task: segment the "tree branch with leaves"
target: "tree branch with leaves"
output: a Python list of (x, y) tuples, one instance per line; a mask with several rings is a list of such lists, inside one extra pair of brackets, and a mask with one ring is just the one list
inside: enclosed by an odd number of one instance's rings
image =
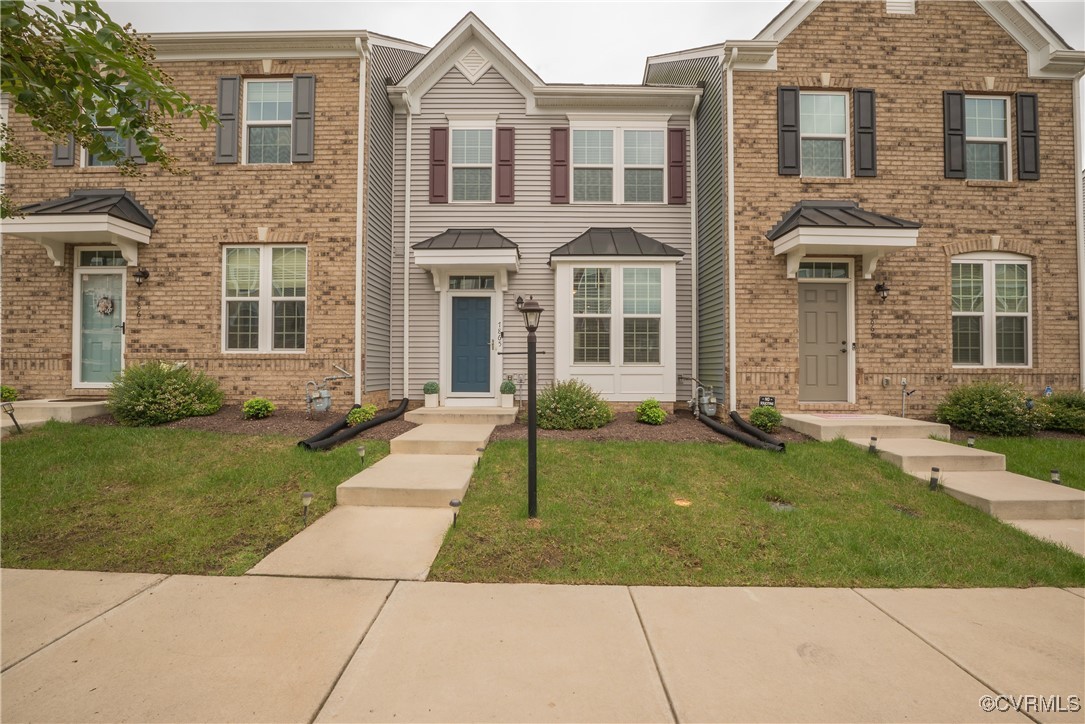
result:
[[(140, 175), (140, 168), (116, 142), (117, 137), (130, 140), (147, 163), (159, 164), (167, 173), (183, 174), (179, 159), (167, 150), (166, 141), (180, 139), (172, 124), (172, 119), (197, 117), (203, 129), (218, 122), (213, 107), (193, 102), (189, 95), (173, 87), (173, 79), (155, 63), (154, 48), (129, 25), (122, 26), (113, 21), (95, 0), (0, 0), (0, 90), (8, 97), (10, 110), (28, 116), (34, 128), (60, 144), (70, 135), (81, 146), (101, 160), (114, 163), (123, 174)], [(7, 122), (0, 129), (0, 160), (14, 166), (41, 168), (49, 164), (46, 158), (28, 148)], [(16, 213), (5, 193), (0, 201), (0, 219)], [(100, 129), (113, 128), (115, 135)]]

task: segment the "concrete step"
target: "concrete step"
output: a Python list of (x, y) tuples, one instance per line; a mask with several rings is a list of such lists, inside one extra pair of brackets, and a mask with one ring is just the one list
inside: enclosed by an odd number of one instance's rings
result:
[(381, 506), (449, 508), (449, 501), (455, 498), (462, 499), (470, 481), (478, 459), (478, 455), (391, 454), (337, 486), (337, 504), (343, 506)]
[(1085, 520), (1074, 519), (1037, 520), (1031, 519), (1014, 519), (1005, 521), (1036, 537), (1051, 541), (1064, 546), (1080, 555), (1085, 556)]
[(942, 485), (947, 493), (961, 501), (1001, 519), (1057, 520), (1057, 519), (1085, 520), (1085, 491), (1056, 484), (1005, 471), (988, 471), (978, 472), (952, 471), (942, 475)]
[[(64, 422), (78, 422), (89, 417), (105, 414), (108, 410), (106, 402), (102, 400), (83, 401), (79, 400), (56, 400), (38, 399), (18, 401), (12, 403), (16, 419), (23, 425), (28, 422), (38, 422), (52, 419)], [(1, 416), (10, 423), (10, 419), (5, 413)]]
[(876, 436), (881, 440), (904, 438), (913, 439), (917, 438), (926, 439), (932, 436), (948, 440), (950, 436), (950, 429), (948, 425), (885, 415), (849, 414), (783, 414), (783, 425), (821, 441), (828, 441), (839, 438), (857, 439), (861, 438), (868, 442), (871, 436)]
[[(928, 479), (932, 467), (939, 467), (942, 472), (953, 471), (1005, 471), (1005, 457), (1000, 454), (931, 439), (884, 439), (880, 437), (877, 444), (879, 456), (910, 474), (923, 479)], [(865, 449), (869, 447), (869, 438), (855, 438), (848, 441)]]
[(390, 453), (395, 454), (462, 455), (479, 455), (485, 447), (495, 425), (477, 424), (423, 424), (393, 439), (390, 444)]
[(448, 407), (426, 408), (422, 407), (406, 412), (405, 419), (409, 422), (420, 424), (458, 424), (503, 425), (515, 422), (517, 411), (516, 407)]

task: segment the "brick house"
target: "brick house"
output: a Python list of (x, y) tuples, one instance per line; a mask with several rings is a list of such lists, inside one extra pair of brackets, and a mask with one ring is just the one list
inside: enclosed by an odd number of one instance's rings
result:
[(10, 119), (20, 136), (53, 161), (47, 169), (8, 168), (5, 188), (17, 203), (29, 205), (23, 218), (4, 220), (3, 250), (2, 378), (26, 397), (101, 395), (122, 365), (155, 358), (186, 363), (218, 379), (230, 402), (260, 394), (288, 406), (302, 406), (304, 381), (332, 374), (337, 364), (355, 375), (337, 388), (347, 398), (385, 401), (388, 394), (388, 324), (392, 109), (385, 92), (386, 81), (400, 78), (427, 49), (421, 46), (362, 31), (162, 34), (152, 37), (160, 64), (195, 101), (217, 107), (223, 126), (204, 130), (193, 120), (176, 124), (183, 139), (172, 147), (189, 175), (175, 177), (152, 167), (140, 178), (127, 177), (70, 144), (57, 146), (32, 131), (26, 117)]
[(905, 378), (910, 412), (927, 415), (948, 388), (981, 379), (1013, 380), (1038, 395), (1046, 386), (1067, 390), (1082, 388), (1081, 271), (1083, 244), (1076, 212), (1081, 196), (1073, 87), (1085, 66), (1085, 53), (1073, 50), (1025, 4), (1000, 2), (794, 2), (754, 38), (648, 58), (646, 84), (704, 83), (705, 91), (695, 127), (698, 139), (698, 369), (701, 377), (725, 391), (730, 409), (748, 409), (769, 394), (787, 411), (900, 412)]

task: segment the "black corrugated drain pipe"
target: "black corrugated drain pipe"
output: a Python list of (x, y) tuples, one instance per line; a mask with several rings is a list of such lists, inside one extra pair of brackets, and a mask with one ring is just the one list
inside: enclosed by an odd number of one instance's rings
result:
[[(312, 437), (299, 442), (298, 446), (311, 450), (320, 450), (330, 448), (353, 437), (366, 430), (401, 416), (406, 411), (409, 399), (404, 397), (395, 410), (378, 416), (366, 422), (351, 427), (347, 425), (346, 415), (338, 422), (326, 428)], [(361, 405), (355, 404), (350, 410), (357, 409)]]
[(743, 431), (769, 444), (779, 445), (782, 451), (786, 445), (781, 441), (753, 425), (742, 418), (736, 410), (729, 413), (733, 422)]
[(718, 432), (750, 447), (769, 451), (780, 452), (784, 452), (785, 448), (784, 444), (780, 441), (768, 442), (757, 438), (738, 430), (729, 427), (706, 415), (699, 415), (698, 419), (709, 427)]

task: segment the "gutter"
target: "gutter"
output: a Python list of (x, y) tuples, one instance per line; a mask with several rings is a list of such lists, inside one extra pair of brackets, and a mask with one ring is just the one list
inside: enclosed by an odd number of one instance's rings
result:
[(727, 96), (727, 135), (726, 139), (727, 159), (726, 206), (727, 224), (728, 266), (727, 294), (728, 303), (728, 400), (729, 411), (737, 411), (736, 399), (737, 395), (736, 314), (735, 306), (736, 302), (735, 283), (736, 274), (735, 251), (735, 202), (734, 179), (735, 167), (734, 156), (733, 69), (738, 53), (738, 48), (731, 48), (729, 55), (724, 64), (726, 75), (725, 83)]
[(364, 295), (365, 291), (363, 277), (366, 234), (365, 229), (365, 159), (367, 150), (366, 127), (367, 94), (368, 90), (368, 62), (370, 54), (368, 38), (355, 37), (355, 43), (359, 58), (358, 134), (356, 207), (355, 294), (354, 347), (355, 351), (354, 366), (354, 404), (361, 404), (364, 384), (363, 365), (363, 350), (365, 341), (363, 322)]
[(1074, 143), (1075, 213), (1078, 281), (1079, 331), (1079, 388), (1085, 391), (1085, 212), (1083, 212), (1083, 153), (1081, 145), (1081, 138), (1083, 130), (1083, 123), (1081, 115), (1081, 87), (1085, 74), (1083, 70), (1075, 76), (1072, 87), (1072, 103)]
[[(699, 232), (697, 209), (697, 156), (696, 117), (702, 96), (697, 95), (690, 113), (690, 179), (691, 251), (691, 333), (692, 373), (694, 378), (699, 378), (699, 330), (698, 289), (699, 259), (698, 260)], [(691, 399), (696, 397), (696, 383), (692, 383), (693, 387)]]
[(409, 313), (410, 265), (411, 207), (412, 202), (411, 185), (411, 164), (413, 124), (412, 120), (413, 116), (408, 103), (406, 111), (405, 174), (404, 211), (404, 233), (402, 271), (403, 307), (402, 398), (409, 398), (409, 374), (410, 330)]

